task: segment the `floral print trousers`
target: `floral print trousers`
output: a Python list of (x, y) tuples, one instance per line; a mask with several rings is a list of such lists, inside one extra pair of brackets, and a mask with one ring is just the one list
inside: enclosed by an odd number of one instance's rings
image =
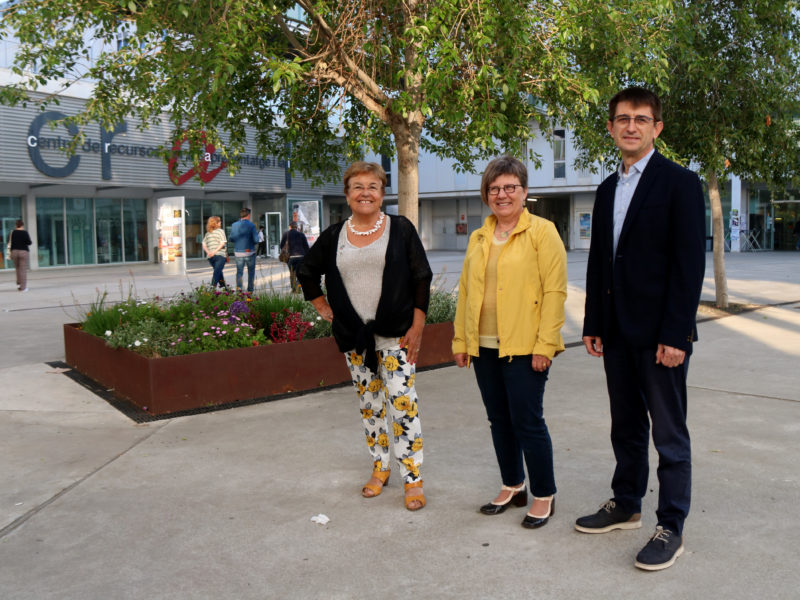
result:
[(423, 460), (423, 443), (415, 385), (415, 366), (407, 362), (406, 350), (398, 345), (385, 350), (378, 350), (378, 373), (373, 373), (364, 363), (364, 355), (354, 351), (345, 353), (347, 364), (350, 370), (353, 383), (359, 397), (361, 415), (365, 430), (367, 445), (372, 456), (375, 470), (387, 470), (389, 466), (389, 447), (391, 442), (405, 483), (420, 480), (420, 466)]

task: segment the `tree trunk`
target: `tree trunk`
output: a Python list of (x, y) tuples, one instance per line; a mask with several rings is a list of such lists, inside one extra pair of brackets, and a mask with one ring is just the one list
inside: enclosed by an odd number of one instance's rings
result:
[(409, 219), (418, 228), (418, 200), (419, 194), (418, 190), (419, 176), (419, 143), (422, 127), (416, 123), (396, 122), (393, 128), (397, 153), (398, 171), (397, 183), (398, 197), (398, 213)]
[(719, 186), (716, 174), (712, 171), (706, 171), (705, 176), (708, 188), (712, 217), (714, 280), (715, 278), (716, 300), (717, 307), (728, 308), (728, 301), (727, 282), (725, 270), (724, 243), (724, 226)]

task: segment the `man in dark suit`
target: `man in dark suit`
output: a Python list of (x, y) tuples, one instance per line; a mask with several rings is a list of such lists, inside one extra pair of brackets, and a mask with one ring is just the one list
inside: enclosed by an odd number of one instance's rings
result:
[(686, 422), (687, 408), (686, 376), (693, 342), (697, 340), (696, 315), (705, 271), (705, 202), (698, 175), (664, 158), (654, 148), (654, 141), (663, 129), (660, 99), (647, 89), (632, 87), (618, 93), (610, 102), (607, 129), (621, 152), (622, 162), (618, 171), (607, 178), (597, 189), (587, 274), (583, 343), (591, 356), (603, 357), (610, 403), (612, 445), (617, 462), (611, 485), (614, 495), (597, 513), (576, 519), (576, 530), (587, 533), (603, 533), (616, 529), (641, 528), (641, 502), (646, 492), (649, 472), (648, 453), (651, 419), (653, 442), (660, 458), (657, 471), (659, 483), (656, 532), (636, 557), (635, 566), (647, 570), (667, 569), (683, 551), (683, 524), (689, 510), (691, 483), (690, 440)]

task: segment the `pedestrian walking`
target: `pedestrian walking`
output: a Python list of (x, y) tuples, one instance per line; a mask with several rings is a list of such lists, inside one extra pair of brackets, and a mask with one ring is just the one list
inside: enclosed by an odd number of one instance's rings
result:
[(32, 243), (29, 233), (24, 228), (24, 223), (21, 219), (16, 221), (16, 226), (9, 238), (8, 249), (12, 260), (15, 266), (17, 289), (22, 292), (28, 292), (27, 279), (27, 272), (29, 265), (29, 247)]
[(258, 230), (251, 220), (251, 210), (243, 207), (240, 212), (240, 219), (231, 226), (230, 238), (234, 245), (234, 252), (236, 264), (236, 285), (237, 291), (242, 291), (242, 278), (246, 266), (248, 271), (247, 293), (252, 293), (254, 289), (254, 284), (256, 260), (256, 251), (258, 243)]
[(282, 248), (286, 245), (289, 253), (289, 258), (287, 264), (289, 270), (291, 291), (299, 293), (301, 291), (297, 281), (297, 269), (302, 262), (305, 255), (309, 249), (309, 245), (306, 237), (302, 232), (298, 231), (298, 225), (296, 221), (291, 221), (289, 229), (282, 236), (279, 247)]
[(211, 285), (213, 289), (218, 285), (223, 288), (227, 287), (224, 279), (223, 270), (227, 261), (227, 242), (225, 234), (221, 224), (221, 220), (219, 216), (210, 216), (207, 221), (206, 232), (202, 242), (202, 246), (207, 255), (209, 262), (213, 269)]

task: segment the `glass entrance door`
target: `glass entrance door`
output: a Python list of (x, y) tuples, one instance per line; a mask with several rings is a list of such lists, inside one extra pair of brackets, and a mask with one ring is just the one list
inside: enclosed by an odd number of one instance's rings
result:
[(773, 204), (774, 210), (775, 234), (774, 250), (791, 250), (800, 249), (800, 202), (776, 202)]
[(283, 231), (282, 229), (281, 216), (281, 212), (265, 212), (266, 234), (267, 254), (273, 258), (277, 258), (279, 253), (279, 246)]

